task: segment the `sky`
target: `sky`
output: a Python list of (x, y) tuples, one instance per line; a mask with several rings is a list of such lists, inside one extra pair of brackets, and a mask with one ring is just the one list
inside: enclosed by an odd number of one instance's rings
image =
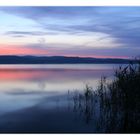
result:
[(1, 5), (0, 10), (0, 55), (21, 55), (54, 56), (72, 56), (85, 57), (108, 58), (130, 58), (140, 56), (140, 7), (122, 7), (112, 7), (114, 6), (107, 7), (103, 6), (99, 7), (95, 6), (87, 7), (66, 7), (33, 7), (29, 6), (15, 7), (2, 7)]

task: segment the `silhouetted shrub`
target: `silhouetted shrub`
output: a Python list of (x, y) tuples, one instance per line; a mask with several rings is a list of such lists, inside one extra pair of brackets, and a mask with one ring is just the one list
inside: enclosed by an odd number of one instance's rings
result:
[(89, 123), (90, 119), (93, 117), (94, 120), (94, 116), (92, 116), (92, 113), (97, 113), (97, 108), (95, 108), (95, 105), (99, 104), (99, 108), (100, 112), (98, 118), (96, 122), (98, 125), (99, 132), (116, 133), (139, 133), (140, 131), (140, 63), (138, 64), (134, 64), (130, 63), (128, 66), (124, 67), (118, 67), (120, 68), (115, 71), (115, 76), (114, 80), (110, 83), (108, 83), (105, 77), (102, 77), (98, 86), (97, 90), (93, 91), (92, 88), (87, 85), (86, 86), (86, 90), (85, 88), (84, 94), (78, 94), (73, 96), (78, 98), (74, 101), (77, 105), (81, 104), (80, 105), (78, 109), (85, 113), (86, 117), (86, 122)]

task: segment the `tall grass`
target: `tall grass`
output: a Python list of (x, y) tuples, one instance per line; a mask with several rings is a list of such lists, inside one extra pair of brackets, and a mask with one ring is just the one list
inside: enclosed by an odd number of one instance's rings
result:
[[(98, 126), (99, 132), (116, 133), (139, 133), (140, 131), (140, 63), (138, 64), (129, 64), (128, 66), (124, 67), (120, 67), (116, 70), (114, 74), (115, 76), (114, 80), (110, 83), (108, 83), (105, 77), (102, 77), (99, 84), (97, 88), (97, 90), (93, 90), (90, 86), (86, 85), (86, 87), (84, 93), (79, 93), (75, 94), (73, 98), (74, 100), (74, 104), (77, 109), (78, 110), (84, 113), (86, 117), (85, 116), (86, 123), (89, 123), (92, 118), (93, 120), (95, 115), (98, 111), (98, 117), (96, 120), (96, 122)], [(99, 108), (97, 112), (97, 104)], [(92, 115), (93, 113), (94, 111), (94, 115)]]

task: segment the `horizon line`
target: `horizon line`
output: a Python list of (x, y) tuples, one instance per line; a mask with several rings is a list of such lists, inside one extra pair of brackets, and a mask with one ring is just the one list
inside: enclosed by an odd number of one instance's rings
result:
[(128, 60), (131, 59), (129, 60), (136, 59), (136, 57), (113, 57), (111, 56), (105, 57), (101, 56), (103, 57), (100, 57), (96, 56), (98, 57), (90, 56), (82, 56), (70, 55), (72, 56), (66, 55), (13, 55), (15, 54), (11, 55), (13, 54), (9, 55), (4, 54), (6, 55), (1, 55), (0, 53), (0, 57), (3, 56), (15, 56), (24, 57), (28, 56), (35, 57), (66, 57), (71, 58), (69, 57), (74, 58), (87, 58), (100, 59), (124, 59)]

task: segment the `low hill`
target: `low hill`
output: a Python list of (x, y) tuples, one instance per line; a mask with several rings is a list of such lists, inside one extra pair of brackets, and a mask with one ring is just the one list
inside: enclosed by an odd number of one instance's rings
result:
[[(1, 55), (0, 58), (0, 64), (79, 64), (77, 63), (81, 64), (85, 64), (83, 63), (90, 64), (126, 64), (130, 62), (130, 60), (128, 59), (121, 59), (113, 58), (115, 59), (108, 58), (102, 59), (104, 58), (90, 58), (74, 57), (57, 56), (22, 56), (6, 55)], [(132, 61), (134, 61), (133, 59)]]

